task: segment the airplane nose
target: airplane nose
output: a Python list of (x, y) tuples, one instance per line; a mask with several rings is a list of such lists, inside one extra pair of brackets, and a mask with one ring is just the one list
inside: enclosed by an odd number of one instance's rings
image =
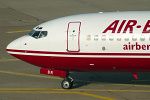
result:
[(13, 41), (9, 44), (8, 45), (6, 48), (7, 52), (11, 55), (19, 59), (23, 60), (22, 54), (20, 53), (22, 53), (21, 48), (21, 44), (24, 39), (28, 37), (27, 36), (23, 36)]
[(21, 40), (23, 39), (19, 38), (15, 40), (8, 44), (8, 47), (7, 45), (6, 49), (9, 54), (9, 50), (16, 50), (20, 49)]

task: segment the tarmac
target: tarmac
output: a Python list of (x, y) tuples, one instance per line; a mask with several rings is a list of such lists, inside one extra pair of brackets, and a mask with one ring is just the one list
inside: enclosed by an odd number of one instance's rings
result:
[(43, 75), (40, 74), (40, 68), (27, 63), (13, 57), (6, 52), (6, 47), (9, 43), (15, 39), (28, 33), (34, 27), (46, 21), (65, 16), (77, 14), (90, 13), (106, 12), (127, 11), (150, 11), (150, 5), (149, 7), (150, 1), (148, 0), (0, 0), (0, 61), (0, 100), (48, 100), (46, 99), (53, 100), (98, 100), (150, 100), (150, 73), (137, 73), (138, 79), (136, 80), (131, 73), (118, 73), (84, 72), (72, 72), (71, 76), (74, 80), (74, 84), (73, 89), (67, 90), (62, 89), (60, 84), (62, 80), (62, 78)]

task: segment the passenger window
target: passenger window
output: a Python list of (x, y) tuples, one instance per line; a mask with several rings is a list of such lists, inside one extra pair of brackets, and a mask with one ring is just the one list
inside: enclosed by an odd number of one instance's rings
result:
[(87, 36), (86, 40), (90, 41), (91, 39), (91, 35), (87, 35)]
[(114, 38), (111, 34), (111, 36), (109, 36), (109, 40), (112, 41), (114, 40)]
[(141, 41), (145, 41), (145, 36), (141, 35), (140, 38)]
[(129, 41), (129, 37), (128, 36), (124, 36), (125, 41)]
[(121, 41), (121, 36), (117, 36), (117, 41)]
[(106, 40), (106, 36), (104, 35), (103, 34), (101, 38), (104, 42)]
[(99, 38), (98, 35), (95, 35), (94, 38), (95, 41), (98, 41)]
[(133, 35), (132, 39), (133, 41), (137, 41), (137, 36), (135, 36)]

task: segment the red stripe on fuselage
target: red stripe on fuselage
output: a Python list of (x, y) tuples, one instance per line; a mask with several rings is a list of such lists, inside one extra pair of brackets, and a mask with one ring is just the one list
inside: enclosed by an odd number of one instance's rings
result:
[(150, 58), (97, 58), (75, 57), (60, 57), (42, 56), (24, 55), (11, 54), (13, 55), (13, 56), (18, 58), (22, 57), (23, 58), (22, 60), (34, 65), (45, 68), (53, 69), (57, 70), (70, 71), (85, 71), (102, 72), (150, 72), (150, 62), (149, 64)]
[(118, 58), (112, 57), (110, 58), (106, 55), (111, 55), (116, 56), (120, 55), (125, 56), (149, 56), (150, 54), (148, 53), (79, 53), (61, 52), (50, 52), (40, 51), (22, 50), (17, 50), (7, 49), (7, 51), (12, 52), (21, 52), (34, 53), (45, 54), (49, 54), (72, 55), (105, 55), (107, 56), (105, 57), (101, 57), (97, 58), (91, 57), (93, 58), (87, 57), (65, 57), (46, 56), (32, 55), (14, 54), (10, 54), (13, 55), (15, 57), (32, 64), (40, 67), (54, 69), (58, 70), (71, 71), (88, 71), (113, 72), (150, 72), (150, 58), (129, 58), (131, 57), (126, 58), (116, 57)]

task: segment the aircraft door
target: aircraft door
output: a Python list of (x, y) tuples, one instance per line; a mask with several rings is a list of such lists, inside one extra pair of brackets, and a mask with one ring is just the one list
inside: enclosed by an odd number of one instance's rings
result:
[(79, 52), (80, 50), (80, 32), (81, 22), (70, 22), (68, 23), (67, 36), (67, 51), (70, 52)]

